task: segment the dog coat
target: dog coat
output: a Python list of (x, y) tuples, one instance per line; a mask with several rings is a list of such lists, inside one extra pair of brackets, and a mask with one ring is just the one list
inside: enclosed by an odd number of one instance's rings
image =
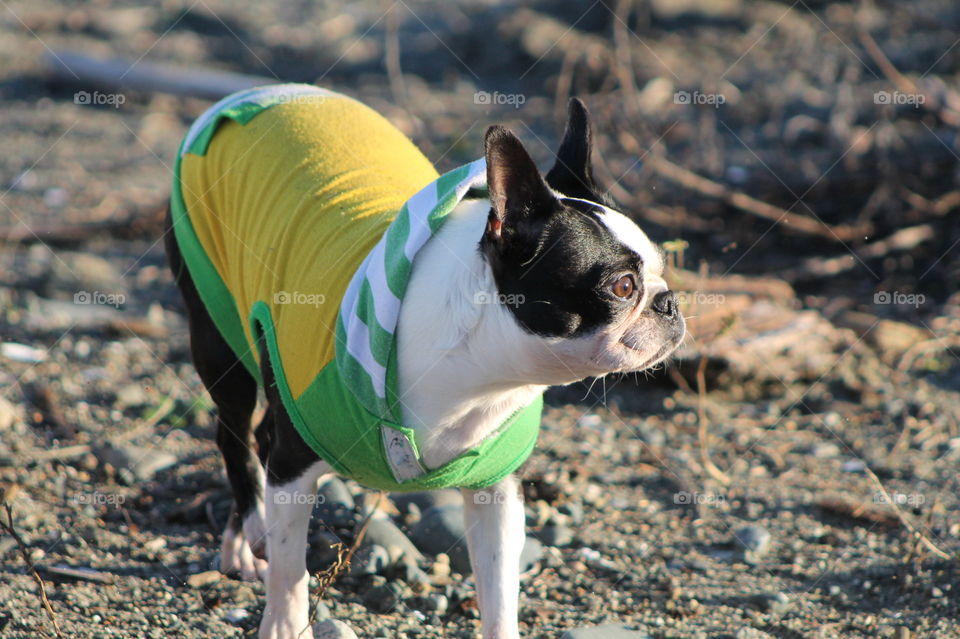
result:
[(221, 100), (195, 122), (183, 140), (175, 164), (171, 208), (175, 238), (203, 303), (222, 336), (245, 367), (261, 383), (259, 340), (263, 339), (284, 407), (303, 440), (338, 472), (372, 488), (395, 491), (456, 487), (479, 488), (490, 486), (514, 471), (531, 453), (539, 431), (542, 397), (511, 416), (484, 442), (437, 469), (423, 466), (412, 429), (401, 423), (403, 397), (397, 396), (396, 327), (406, 286), (418, 251), (428, 242), (470, 187), (485, 187), (485, 162), (481, 159), (440, 176), (419, 150), (396, 128), (370, 108), (346, 96), (307, 85), (277, 85), (238, 93)]

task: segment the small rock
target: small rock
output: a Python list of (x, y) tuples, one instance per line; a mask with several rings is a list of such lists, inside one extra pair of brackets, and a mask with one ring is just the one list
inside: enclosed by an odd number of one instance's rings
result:
[(735, 633), (735, 639), (772, 639), (772, 635), (752, 627), (742, 627)]
[(380, 585), (377, 585), (369, 589), (363, 596), (363, 603), (369, 609), (375, 612), (384, 614), (394, 612), (398, 605), (402, 600), (404, 592), (402, 586), (395, 582), (391, 582)]
[(318, 490), (317, 504), (313, 514), (321, 521), (332, 527), (348, 528), (354, 525), (356, 516), (354, 499), (344, 482), (338, 478), (334, 477), (325, 482)]
[(420, 597), (417, 602), (417, 609), (423, 612), (439, 615), (445, 614), (449, 605), (449, 600), (444, 594), (436, 594), (425, 597)]
[(0, 431), (7, 430), (14, 424), (18, 416), (18, 410), (16, 406), (4, 398), (0, 396)]
[(375, 544), (359, 549), (350, 565), (349, 574), (355, 577), (367, 575), (383, 574), (387, 569), (390, 563), (389, 555), (386, 549), (379, 545)]
[(641, 631), (629, 629), (627, 626), (619, 624), (609, 624), (604, 625), (567, 630), (561, 637), (561, 639), (652, 639), (651, 635)]
[(584, 517), (583, 501), (578, 498), (569, 501), (556, 508), (558, 512), (569, 517), (571, 522), (575, 525), (582, 524)]
[(106, 445), (95, 447), (93, 451), (101, 464), (110, 464), (117, 472), (120, 478), (129, 484), (134, 484), (137, 480), (144, 481), (151, 479), (156, 472), (173, 465), (177, 462), (176, 456), (158, 448), (147, 448), (124, 444), (115, 446), (108, 442)]
[(836, 444), (832, 442), (817, 442), (810, 447), (810, 453), (813, 457), (820, 458), (831, 458), (839, 456), (841, 453), (840, 447)]
[(573, 542), (575, 536), (571, 528), (561, 524), (550, 524), (543, 527), (537, 536), (542, 542), (548, 546), (561, 547), (566, 546)]
[(414, 504), (421, 512), (436, 506), (445, 506), (449, 505), (462, 506), (463, 500), (461, 492), (456, 489), (440, 489), (442, 490), (401, 493), (391, 494), (391, 499), (401, 513), (408, 511), (409, 504)]
[(47, 359), (48, 355), (47, 350), (32, 347), (28, 345), (12, 342), (4, 342), (0, 347), (0, 355), (9, 360), (17, 362), (35, 364), (43, 362)]
[(314, 639), (357, 639), (355, 632), (346, 624), (340, 620), (332, 619), (327, 619), (319, 623), (313, 625)]
[(200, 589), (207, 587), (219, 581), (222, 577), (222, 573), (216, 569), (198, 573), (188, 576), (186, 581), (189, 586)]
[(841, 469), (843, 472), (856, 473), (860, 473), (864, 472), (866, 468), (866, 464), (861, 460), (855, 459), (857, 460), (850, 460), (842, 464)]
[(362, 545), (370, 545), (377, 544), (387, 549), (398, 548), (405, 559), (412, 561), (419, 561), (423, 559), (423, 555), (409, 538), (389, 519), (385, 517), (377, 517), (370, 520)]
[(767, 612), (777, 616), (782, 616), (789, 610), (791, 602), (787, 596), (781, 592), (773, 593), (761, 593), (750, 597), (749, 602), (762, 612)]
[(323, 601), (318, 599), (314, 607), (313, 618), (316, 621), (321, 621), (326, 620), (330, 618), (330, 611), (327, 605)]
[(464, 510), (462, 505), (447, 504), (449, 505), (432, 506), (424, 511), (420, 520), (410, 533), (410, 539), (419, 550), (432, 555), (445, 553), (449, 556), (452, 569), (462, 574), (469, 574), (471, 570), (464, 520)]
[(542, 558), (544, 550), (543, 545), (537, 538), (527, 536), (526, 540), (520, 556), (520, 568), (521, 574), (531, 571)]
[(237, 624), (249, 617), (249, 612), (245, 609), (241, 608), (236, 608), (230, 610), (225, 613), (224, 618), (228, 623)]
[(118, 408), (136, 407), (145, 405), (149, 403), (149, 398), (142, 385), (138, 384), (131, 384), (121, 387), (117, 392), (115, 404)]
[(734, 545), (742, 551), (742, 557), (745, 562), (751, 564), (755, 564), (769, 549), (770, 542), (772, 537), (768, 530), (760, 526), (755, 525), (751, 525), (739, 529), (734, 534)]

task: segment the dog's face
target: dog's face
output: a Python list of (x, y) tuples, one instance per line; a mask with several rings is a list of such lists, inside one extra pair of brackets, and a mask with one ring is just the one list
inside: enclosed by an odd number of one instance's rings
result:
[[(525, 337), (503, 336), (517, 344), (517, 355), (542, 358), (546, 377), (538, 382), (572, 381), (593, 375), (643, 370), (665, 359), (683, 339), (685, 328), (675, 297), (662, 278), (662, 255), (638, 226), (627, 217), (611, 208), (595, 187), (590, 166), (591, 137), (586, 109), (579, 100), (572, 100), (567, 128), (554, 168), (543, 178), (518, 139), (503, 127), (491, 127), (486, 136), (486, 156), (491, 208), (480, 248), (490, 266), (499, 293)], [(550, 355), (558, 361), (552, 367)]]

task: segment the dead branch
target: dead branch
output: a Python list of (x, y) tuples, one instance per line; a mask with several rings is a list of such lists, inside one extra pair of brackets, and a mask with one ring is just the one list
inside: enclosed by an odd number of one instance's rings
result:
[(235, 92), (259, 86), (278, 83), (279, 79), (205, 69), (185, 68), (120, 58), (100, 59), (69, 51), (50, 51), (45, 56), (44, 61), (50, 74), (55, 80), (81, 86), (95, 86), (110, 90), (125, 90), (149, 92), (157, 92), (215, 100)]
[(757, 199), (739, 191), (734, 191), (722, 184), (705, 178), (674, 163), (661, 156), (651, 155), (649, 165), (661, 176), (675, 183), (707, 196), (720, 199), (740, 210), (761, 218), (784, 224), (792, 230), (809, 235), (814, 235), (835, 242), (845, 242), (864, 235), (865, 228), (843, 225), (832, 225), (803, 215), (799, 215)]

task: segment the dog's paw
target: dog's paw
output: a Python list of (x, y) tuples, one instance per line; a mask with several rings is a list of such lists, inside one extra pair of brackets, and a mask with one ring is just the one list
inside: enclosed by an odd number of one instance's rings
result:
[(228, 527), (223, 536), (223, 541), (220, 558), (220, 570), (225, 574), (232, 575), (239, 574), (242, 579), (247, 581), (265, 580), (268, 565), (265, 559), (259, 558), (255, 555), (243, 531), (235, 531)]

